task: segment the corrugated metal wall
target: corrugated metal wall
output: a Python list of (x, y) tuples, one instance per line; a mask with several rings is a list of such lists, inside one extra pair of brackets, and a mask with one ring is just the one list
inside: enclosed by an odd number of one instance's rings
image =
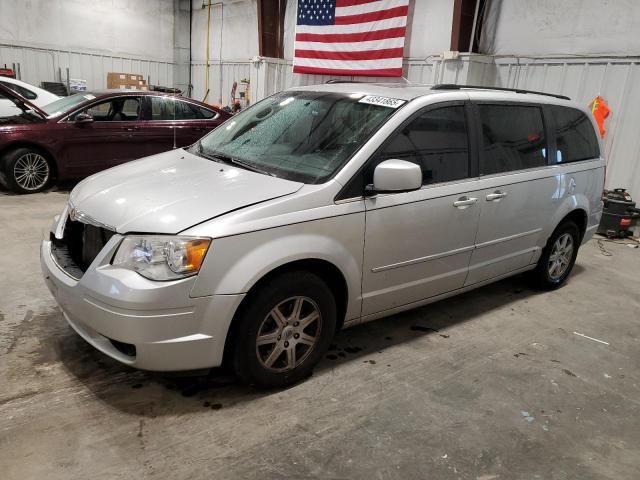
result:
[[(604, 152), (608, 160), (607, 179), (607, 188), (622, 187), (628, 189), (634, 197), (640, 200), (640, 135), (638, 131), (640, 116), (640, 89), (632, 88), (640, 83), (640, 57), (586, 56), (526, 58), (461, 55), (458, 60), (443, 61), (437, 57), (433, 59), (405, 59), (405, 70), (408, 82), (429, 84), (440, 83), (473, 84), (537, 90), (567, 95), (580, 104), (586, 106), (599, 94), (606, 100), (612, 111), (606, 122), (607, 133), (604, 139)], [(256, 100), (291, 86), (323, 83), (333, 77), (325, 76), (292, 74), (292, 61), (270, 59), (264, 59), (249, 70), (264, 69), (263, 74), (252, 77)], [(389, 79), (353, 77), (354, 81), (389, 81)]]
[(167, 86), (173, 86), (175, 65), (171, 62), (148, 60), (131, 57), (100, 54), (76, 51), (35, 48), (17, 45), (0, 44), (0, 65), (6, 64), (10, 67), (15, 63), (20, 64), (21, 80), (39, 86), (41, 81), (60, 81), (60, 71), (62, 75), (62, 81), (66, 81), (66, 68), (69, 68), (70, 77), (76, 79), (83, 79), (87, 81), (88, 89), (106, 89), (106, 78), (108, 72), (124, 72), (141, 74), (150, 79), (151, 83)]
[(640, 84), (640, 57), (605, 57), (583, 56), (579, 57), (514, 58), (495, 58), (495, 68), (486, 72), (478, 79), (482, 84), (520, 88), (565, 94), (578, 103), (587, 106), (597, 95), (601, 95), (611, 108), (611, 113), (605, 124), (607, 132), (604, 138), (605, 154), (608, 160), (607, 177), (607, 188), (622, 187), (627, 188), (635, 198), (640, 199), (640, 135), (638, 131), (640, 116), (640, 90), (633, 86)]
[[(207, 103), (220, 104), (223, 106), (230, 105), (231, 100), (230, 96), (234, 80), (237, 84), (240, 89), (240, 82), (244, 79), (250, 79), (251, 73), (251, 63), (247, 61), (225, 61), (221, 63), (217, 62), (209, 62), (209, 94), (207, 99)], [(201, 101), (205, 98), (206, 93), (205, 80), (205, 74), (206, 64), (202, 63), (192, 63), (192, 81), (193, 89), (192, 97)]]

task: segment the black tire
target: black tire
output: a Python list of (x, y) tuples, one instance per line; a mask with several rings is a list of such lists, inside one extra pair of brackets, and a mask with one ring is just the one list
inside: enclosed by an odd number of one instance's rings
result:
[[(235, 341), (233, 355), (235, 371), (245, 383), (262, 388), (276, 387), (280, 388), (294, 384), (311, 375), (313, 368), (324, 356), (334, 335), (336, 324), (336, 304), (334, 296), (324, 281), (314, 274), (300, 271), (285, 273), (262, 285), (246, 299), (246, 303), (238, 313), (237, 326), (233, 329)], [(296, 317), (295, 312), (287, 310), (290, 301), (295, 303), (295, 298), (304, 298), (301, 302), (302, 313)], [(299, 317), (303, 321), (313, 317), (316, 310), (319, 314), (318, 320), (309, 324), (304, 332), (295, 329), (302, 328), (301, 322), (292, 321)], [(306, 343), (293, 343), (303, 341), (298, 333), (293, 332), (312, 333), (315, 339), (313, 345), (308, 347)], [(277, 342), (259, 346), (257, 341), (259, 333), (264, 338), (270, 335), (277, 335)], [(277, 306), (283, 315), (283, 326), (279, 326), (271, 313)], [(289, 351), (292, 347), (300, 363), (291, 368), (286, 365), (290, 362)], [(266, 366), (272, 354), (278, 354), (271, 368)], [(275, 372), (276, 367), (281, 367), (284, 362), (283, 370)], [(272, 328), (265, 334), (265, 328), (270, 324)], [(275, 350), (286, 345), (288, 350)], [(288, 338), (292, 343), (285, 342)]]
[[(53, 175), (53, 167), (51, 161), (46, 154), (41, 151), (34, 148), (24, 147), (9, 151), (3, 158), (4, 174), (7, 187), (15, 193), (24, 194), (41, 192), (50, 185)], [(26, 180), (23, 175), (31, 164), (32, 180)]]
[[(558, 288), (563, 285), (570, 274), (575, 263), (580, 244), (582, 238), (578, 227), (573, 221), (565, 221), (559, 225), (549, 238), (536, 267), (531, 273), (530, 278), (534, 287), (543, 290), (553, 290)], [(552, 270), (552, 261), (551, 256), (554, 252), (554, 247), (560, 238), (566, 235), (570, 235), (573, 247), (568, 262), (557, 275), (552, 275), (550, 270)]]

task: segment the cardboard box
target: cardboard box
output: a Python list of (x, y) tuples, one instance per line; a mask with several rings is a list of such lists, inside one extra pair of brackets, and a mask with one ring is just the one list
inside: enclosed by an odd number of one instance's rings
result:
[(115, 72), (109, 72), (107, 75), (107, 89), (140, 89), (140, 87), (145, 86), (146, 82), (141, 74), (135, 74)]

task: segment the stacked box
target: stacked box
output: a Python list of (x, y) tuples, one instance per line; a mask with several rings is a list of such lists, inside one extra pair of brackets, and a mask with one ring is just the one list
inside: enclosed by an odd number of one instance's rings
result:
[(142, 75), (138, 74), (112, 72), (107, 73), (107, 89), (128, 89), (149, 90), (146, 81)]

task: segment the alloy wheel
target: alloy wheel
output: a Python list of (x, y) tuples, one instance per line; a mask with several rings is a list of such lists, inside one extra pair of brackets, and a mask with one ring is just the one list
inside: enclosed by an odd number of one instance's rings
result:
[(319, 341), (322, 325), (322, 317), (318, 306), (310, 297), (300, 296), (295, 296), (282, 301), (269, 312), (260, 325), (256, 339), (256, 354), (261, 364), (266, 368), (274, 372), (280, 372), (292, 370), (305, 361)]
[(548, 273), (550, 278), (555, 281), (560, 279), (566, 272), (571, 262), (574, 249), (574, 244), (572, 235), (568, 233), (565, 233), (559, 237), (554, 244), (548, 262)]
[(23, 155), (16, 161), (13, 169), (14, 179), (18, 186), (27, 191), (34, 191), (40, 189), (46, 185), (49, 179), (50, 173), (50, 168), (46, 159), (40, 154), (31, 152)]

